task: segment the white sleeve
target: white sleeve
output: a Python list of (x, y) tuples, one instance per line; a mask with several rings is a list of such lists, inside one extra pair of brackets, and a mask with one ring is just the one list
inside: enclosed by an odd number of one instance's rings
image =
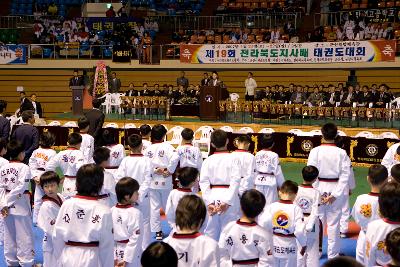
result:
[(350, 190), (354, 190), (356, 186), (355, 176), (354, 174), (354, 170), (352, 166), (350, 168), (349, 183), (349, 188)]
[(274, 158), (275, 162), (274, 161), (274, 166), (276, 166), (274, 173), (274, 174), (276, 178), (277, 184), (278, 188), (279, 186), (280, 188), (285, 181), (285, 180), (280, 163), (279, 158), (279, 157)]
[(234, 158), (231, 162), (230, 171), (230, 178), (229, 189), (226, 195), (221, 198), (223, 202), (224, 202), (232, 207), (233, 203), (234, 198), (238, 197), (240, 183), (241, 181), (241, 175), (240, 168), (241, 166), (240, 161), (238, 158)]
[(307, 232), (311, 232), (311, 231), (316, 228), (314, 226), (318, 223), (319, 225), (319, 212), (320, 194), (318, 193), (316, 198), (312, 206), (311, 213), (309, 216), (308, 221), (306, 225), (305, 229)]
[(117, 183), (121, 178), (122, 178), (126, 176), (127, 176), (126, 173), (126, 161), (127, 160), (123, 159), (117, 170), (115, 177)]
[(207, 244), (208, 255), (203, 259), (202, 260), (202, 266), (212, 266), (220, 267), (220, 261), (221, 263), (219, 247), (217, 242), (212, 242), (214, 243)]
[(312, 165), (310, 166), (313, 166), (318, 167), (317, 154), (317, 150), (315, 148), (310, 151), (307, 163), (308, 166)]
[(239, 195), (241, 196), (245, 191), (253, 188), (254, 186), (255, 172), (254, 174), (255, 168), (255, 159), (253, 156), (253, 158), (250, 165), (248, 166), (242, 166), (242, 169), (244, 169), (244, 175), (241, 179), (239, 190)]
[(172, 190), (170, 193), (167, 200), (166, 204), (166, 208), (165, 212), (167, 220), (171, 227), (175, 222), (175, 213), (172, 201), (172, 195), (171, 193), (175, 191)]
[(357, 196), (357, 199), (356, 199), (354, 204), (351, 210), (351, 217), (353, 217), (354, 221), (359, 225), (360, 225), (358, 217), (356, 213), (356, 210), (359, 204), (358, 203), (359, 198)]
[(100, 266), (98, 267), (105, 267), (114, 266), (114, 249), (113, 228), (112, 217), (111, 212), (109, 212), (104, 214), (101, 223), (102, 221), (102, 228), (100, 232), (99, 248)]
[(7, 206), (9, 207), (13, 206), (18, 199), (23, 195), (25, 190), (28, 190), (31, 177), (31, 173), (29, 167), (23, 164), (24, 168), (21, 168), (19, 174), (18, 172), (18, 177), (16, 187), (9, 192), (6, 197), (7, 202)]
[(94, 150), (94, 138), (90, 138), (90, 146), (88, 158), (91, 159), (93, 158)]
[(57, 213), (55, 209), (52, 209), (49, 205), (45, 205), (43, 203), (39, 210), (37, 222), (39, 227), (46, 233), (47, 233), (50, 238), (52, 234), (55, 222), (57, 217)]
[(79, 153), (79, 155), (76, 160), (76, 171), (78, 171), (80, 167), (84, 165), (85, 164), (87, 163), (85, 162), (83, 153)]
[(174, 147), (171, 144), (170, 148), (169, 155), (169, 165), (168, 163), (167, 169), (170, 173), (174, 173), (179, 161), (179, 155), (177, 161), (176, 158), (177, 153)]
[(36, 153), (35, 150), (29, 159), (29, 163), (28, 164), (31, 170), (35, 170), (39, 168), (40, 168), (38, 164), (35, 156)]
[(207, 160), (203, 162), (202, 168), (200, 173), (200, 177), (199, 184), (202, 194), (202, 196), (206, 205), (207, 206), (211, 204), (210, 196), (211, 192), (210, 183), (210, 176), (208, 168), (208, 162)]
[(295, 211), (294, 216), (295, 216), (294, 220), (295, 228), (294, 233), (298, 242), (302, 248), (303, 247), (307, 245), (306, 244), (307, 239), (304, 231), (303, 214), (300, 208), (296, 208)]
[(223, 231), (221, 233), (220, 238), (218, 243), (220, 254), (220, 259), (221, 267), (226, 267), (231, 266), (231, 258), (229, 252), (229, 246), (227, 238), (227, 232), (229, 231), (230, 227), (225, 227)]
[(268, 233), (267, 231), (263, 231), (261, 232), (265, 235), (264, 236), (260, 236), (259, 242), (257, 246), (257, 249), (259, 253), (259, 261), (258, 266), (269, 266), (270, 262), (271, 262), (270, 257), (267, 252), (271, 250), (271, 243), (269, 243), (269, 238)]
[(351, 163), (350, 159), (346, 153), (347, 152), (342, 151), (343, 153), (341, 159), (340, 166), (341, 171), (339, 175), (339, 180), (336, 187), (334, 191), (332, 191), (332, 195), (336, 198), (337, 198), (343, 195), (348, 192), (345, 192), (346, 188), (348, 188), (349, 182), (350, 171)]
[(139, 213), (139, 218), (133, 218), (138, 220), (132, 220), (128, 223), (127, 228), (128, 226), (128, 232), (130, 235), (129, 240), (125, 248), (124, 259), (125, 262), (132, 263), (137, 255), (139, 255), (141, 252), (142, 245), (140, 235), (143, 235), (143, 218), (141, 213)]
[(395, 147), (395, 145), (397, 150), (397, 145), (395, 144), (390, 147), (389, 148), (385, 154), (382, 160), (381, 164), (385, 166), (388, 170), (388, 171), (390, 175), (390, 169), (393, 164), (394, 155), (393, 151)]
[(65, 222), (63, 221), (63, 217), (65, 214), (65, 212), (62, 205), (59, 211), (56, 221), (53, 228), (52, 240), (53, 248), (53, 253), (55, 258), (60, 258), (63, 250), (65, 246), (65, 242), (63, 234), (65, 231)]
[(197, 164), (197, 168), (200, 173), (201, 169), (203, 162), (202, 154), (200, 150), (201, 149), (197, 149), (198, 157)]
[(144, 179), (139, 189), (139, 202), (143, 202), (145, 198), (149, 197), (150, 186), (151, 182), (152, 176), (151, 164), (150, 159), (146, 158), (145, 163), (146, 161), (145, 171), (143, 175), (144, 175)]
[(375, 229), (370, 229), (370, 227), (368, 227), (366, 232), (365, 241), (365, 246), (364, 261), (364, 265), (367, 267), (369, 267), (376, 266), (376, 254), (377, 244), (372, 244), (371, 237)]
[(55, 156), (50, 159), (50, 160), (46, 165), (46, 171), (55, 171), (58, 166), (59, 168), (59, 156), (60, 158), (59, 154), (56, 154)]

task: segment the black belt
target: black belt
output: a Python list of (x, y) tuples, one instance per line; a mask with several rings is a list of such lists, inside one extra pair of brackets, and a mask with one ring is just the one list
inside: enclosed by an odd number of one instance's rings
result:
[[(26, 190), (22, 193), (25, 194), (30, 194), (29, 190)], [(12, 191), (7, 189), (6, 190), (5, 189), (6, 193), (8, 193)]]
[(216, 188), (229, 188), (230, 186), (231, 185), (221, 184), (214, 184), (216, 185), (211, 184), (210, 187), (211, 189)]
[(105, 169), (117, 169), (120, 167), (118, 166), (107, 166), (109, 167), (105, 167)]
[(339, 180), (339, 178), (323, 178), (319, 177), (318, 179), (319, 181), (328, 182), (338, 182)]
[(98, 247), (99, 245), (99, 241), (85, 242), (78, 242), (72, 241), (68, 241), (64, 243), (69, 246), (87, 247)]
[(268, 175), (274, 175), (274, 173), (268, 173), (262, 172), (258, 172), (259, 174)]
[(302, 214), (306, 217), (310, 216), (310, 213), (304, 213)]
[(76, 179), (76, 176), (74, 176), (64, 175), (64, 178)]
[(291, 238), (295, 237), (294, 233), (290, 234), (285, 234), (287, 235), (279, 233), (274, 233), (272, 234), (277, 236)]
[(37, 168), (37, 170), (41, 171), (45, 171), (45, 168)]
[(232, 259), (232, 263), (235, 265), (242, 265), (257, 264), (259, 262), (259, 258), (253, 258), (255, 259), (241, 260), (236, 260)]
[(125, 244), (129, 242), (129, 239), (124, 240), (117, 241), (115, 242), (120, 243)]

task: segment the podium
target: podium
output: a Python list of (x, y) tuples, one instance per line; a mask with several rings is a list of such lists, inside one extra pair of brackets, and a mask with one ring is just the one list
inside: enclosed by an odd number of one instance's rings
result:
[(73, 115), (82, 115), (83, 113), (83, 94), (84, 86), (71, 86), (72, 94), (72, 111)]
[(228, 96), (227, 90), (218, 86), (202, 86), (200, 92), (200, 119), (203, 120), (217, 120), (219, 117), (219, 101), (222, 99), (226, 99)]

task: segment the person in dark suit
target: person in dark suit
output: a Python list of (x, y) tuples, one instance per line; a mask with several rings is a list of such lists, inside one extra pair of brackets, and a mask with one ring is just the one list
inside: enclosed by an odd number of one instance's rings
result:
[(22, 112), (21, 116), (24, 123), (18, 127), (12, 134), (11, 139), (17, 140), (22, 143), (24, 147), (25, 157), (23, 162), (27, 164), (34, 150), (38, 148), (39, 144), (39, 133), (37, 128), (33, 126), (35, 122), (34, 114), (32, 110), (27, 110)]
[(129, 84), (129, 88), (126, 92), (125, 95), (128, 96), (138, 96), (138, 91), (134, 89), (134, 84), (132, 83)]
[(205, 86), (208, 85), (209, 80), (210, 80), (209, 76), (207, 72), (206, 71), (203, 75), (203, 79), (201, 81), (201, 86)]
[(43, 113), (42, 110), (41, 103), (37, 101), (37, 96), (34, 92), (32, 95), (31, 93), (30, 99), (34, 108), (34, 114), (38, 114), (39, 118), (42, 118)]
[(291, 95), (290, 100), (293, 104), (298, 104), (302, 103), (306, 100), (306, 96), (304, 92), (303, 93), (302, 88), (301, 86), (297, 86), (297, 88), (295, 92)]
[(368, 107), (369, 103), (373, 102), (372, 101), (372, 96), (369, 90), (368, 86), (363, 86), (362, 91), (359, 95), (358, 98), (358, 104), (356, 105), (364, 107)]
[(340, 100), (340, 106), (343, 107), (350, 107), (354, 104), (352, 103), (357, 101), (357, 100), (353, 90), (353, 86), (349, 85), (348, 88), (344, 88), (343, 91), (343, 93)]
[(3, 113), (7, 106), (7, 102), (3, 100), (0, 100), (0, 138), (4, 140), (8, 140), (10, 132), (10, 121), (4, 117)]
[(331, 84), (327, 87), (329, 87), (329, 93), (328, 91), (326, 95), (325, 93), (325, 98), (324, 100), (326, 104), (325, 105), (325, 106), (330, 107), (335, 107), (337, 102), (340, 102), (340, 92), (336, 91), (334, 86)]
[(215, 71), (213, 71), (212, 74), (212, 80), (211, 78), (208, 82), (208, 86), (221, 86), (222, 82), (219, 78), (218, 73)]
[(71, 79), (70, 77), (69, 86), (71, 90), (72, 88), (70, 87), (75, 86), (81, 86), (83, 85), (83, 81), (82, 76), (81, 78), (78, 74), (78, 70), (74, 70), (73, 76), (74, 75)]
[(34, 111), (34, 107), (31, 101), (26, 97), (26, 93), (24, 92), (20, 92), (20, 97), (21, 101), (19, 113), (21, 114), (25, 111), (29, 110)]
[(120, 79), (118, 79), (116, 74), (114, 71), (112, 74), (111, 85), (109, 89), (109, 92), (112, 93), (118, 93), (120, 89), (121, 85), (121, 83)]
[(161, 96), (162, 96), (162, 92), (160, 91), (159, 84), (155, 84), (154, 86), (153, 95), (154, 96), (158, 97)]
[(151, 96), (151, 93), (148, 87), (148, 84), (147, 83), (143, 83), (143, 90), (140, 92), (139, 92), (141, 96)]
[(374, 103), (374, 107), (377, 108), (385, 108), (387, 104), (391, 102), (392, 99), (391, 98), (390, 94), (387, 93), (386, 90), (387, 87), (384, 85), (380, 85), (379, 89), (379, 93), (377, 97), (377, 101)]
[(102, 133), (102, 127), (104, 122), (105, 116), (103, 112), (99, 109), (102, 103), (100, 99), (95, 98), (92, 102), (93, 108), (92, 110), (88, 111), (85, 115), (89, 121), (89, 127), (88, 134), (92, 135), (94, 137), (95, 141), (95, 146), (99, 146), (100, 145), (99, 141)]

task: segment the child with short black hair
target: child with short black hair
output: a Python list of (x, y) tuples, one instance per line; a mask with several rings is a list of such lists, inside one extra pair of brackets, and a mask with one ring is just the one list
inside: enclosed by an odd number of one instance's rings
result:
[(118, 200), (118, 204), (111, 208), (113, 223), (113, 230), (115, 245), (114, 243), (115, 266), (120, 266), (124, 263), (126, 267), (140, 266), (140, 256), (142, 252), (143, 230), (143, 219), (140, 210), (136, 208), (139, 195), (138, 191), (139, 189), (139, 185), (137, 181), (130, 177), (123, 177), (117, 182), (115, 189)]
[(115, 137), (116, 136), (114, 132), (113, 133), (110, 129), (106, 129), (103, 131), (102, 138), (104, 146), (108, 148), (110, 151), (110, 158), (109, 158), (107, 166), (104, 168), (108, 171), (116, 178), (116, 176), (117, 170), (125, 156), (125, 149), (123, 145), (118, 143)]
[(114, 266), (114, 254), (113, 248), (114, 242), (112, 230), (113, 228), (111, 209), (98, 201), (100, 191), (103, 185), (104, 177), (104, 170), (100, 167), (93, 164), (87, 164), (78, 169), (76, 176), (76, 186), (77, 192), (76, 196), (65, 201), (61, 207), (54, 225), (53, 236), (53, 256), (58, 259), (62, 266), (94, 266), (105, 267)]
[(59, 264), (57, 260), (53, 254), (53, 248), (52, 235), (56, 219), (61, 206), (64, 200), (60, 193), (58, 195), (58, 189), (60, 182), (60, 178), (57, 173), (52, 171), (48, 171), (43, 173), (40, 177), (39, 183), (45, 195), (42, 198), (42, 204), (38, 213), (38, 217), (37, 222), (38, 226), (43, 230), (44, 234), (42, 245), (43, 255), (43, 266), (46, 267), (58, 266)]
[(259, 151), (255, 154), (255, 171), (256, 169), (254, 184), (255, 182), (255, 189), (263, 193), (266, 198), (266, 203), (268, 205), (278, 200), (278, 190), (285, 180), (282, 171), (278, 154), (272, 151), (272, 149), (275, 143), (272, 134), (260, 134), (258, 138), (258, 147)]
[(254, 188), (255, 170), (255, 156), (249, 152), (249, 148), (251, 143), (251, 139), (249, 135), (241, 135), (235, 139), (234, 144), (237, 149), (232, 152), (232, 156), (236, 157), (240, 163), (241, 177), (241, 181), (239, 189), (239, 195), (241, 196), (244, 191)]
[(84, 155), (80, 150), (80, 146), (82, 142), (82, 136), (78, 133), (71, 133), (68, 137), (68, 146), (66, 150), (61, 151), (56, 155), (51, 158), (46, 165), (45, 170), (48, 171), (55, 171), (58, 166), (64, 175), (63, 183), (62, 188), (62, 194), (65, 199), (72, 197), (76, 194), (76, 175), (78, 170), (84, 163)]
[(240, 203), (242, 214), (241, 218), (235, 222), (228, 223), (223, 230), (220, 237), (219, 244), (221, 255), (221, 265), (226, 266), (244, 265), (249, 266), (269, 266), (269, 258), (267, 251), (271, 250), (270, 235), (265, 229), (258, 225), (256, 221), (258, 216), (264, 209), (266, 201), (264, 195), (260, 192), (254, 189), (251, 189), (244, 192), (241, 197)]
[(385, 242), (385, 246), (386, 250), (392, 258), (391, 263), (386, 266), (393, 266), (391, 267), (400, 266), (400, 228), (396, 228), (390, 232), (389, 233), (386, 237)]
[(200, 234), (199, 230), (204, 222), (207, 213), (205, 205), (202, 199), (195, 195), (186, 195), (180, 199), (176, 211), (176, 231), (165, 239), (165, 242), (172, 246), (179, 256), (179, 266), (192, 266), (200, 264), (203, 266), (220, 266), (220, 257), (218, 245), (216, 241), (207, 236)]
[(312, 184), (317, 180), (319, 173), (318, 169), (314, 166), (305, 166), (302, 170), (303, 183), (299, 185), (297, 194), (294, 203), (301, 208), (304, 216), (305, 231), (307, 239), (306, 247), (307, 246), (306, 252), (304, 256), (298, 254), (297, 266), (319, 266), (319, 237), (320, 227), (318, 215), (318, 208), (320, 201), (320, 195), (319, 191), (313, 188)]
[(142, 254), (141, 259), (141, 263), (142, 267), (178, 267), (178, 258), (177, 254), (173, 248), (169, 244), (162, 242), (153, 242), (146, 248)]
[(11, 140), (8, 144), (7, 148), (8, 154), (10, 158), (10, 162), (3, 165), (0, 169), (0, 209), (4, 219), (4, 255), (7, 266), (32, 266), (34, 263), (34, 257), (33, 253), (34, 249), (29, 192), (29, 184), (31, 177), (31, 173), (29, 167), (22, 162), (25, 157), (24, 148), (22, 144), (15, 140)]
[(142, 249), (145, 250), (151, 241), (150, 218), (150, 199), (149, 195), (151, 179), (151, 174), (152, 172), (150, 159), (143, 156), (142, 151), (142, 137), (136, 134), (132, 134), (127, 138), (127, 142), (130, 149), (130, 154), (123, 159), (118, 169), (116, 177), (117, 181), (122, 178), (127, 176), (134, 177), (140, 186), (139, 192), (138, 209), (142, 212), (143, 222), (143, 230), (142, 237), (143, 235)]
[(104, 170), (104, 179), (103, 186), (100, 192), (100, 201), (107, 206), (111, 208), (113, 206), (117, 203), (117, 199), (115, 190), (116, 182), (113, 175), (104, 168), (108, 166), (108, 162), (110, 157), (110, 150), (105, 147), (97, 147), (94, 151), (93, 155), (93, 159), (96, 165), (101, 166)]
[(380, 218), (379, 211), (378, 213), (379, 208), (378, 199), (380, 191), (383, 185), (387, 182), (388, 176), (388, 172), (386, 167), (380, 164), (375, 164), (370, 166), (368, 172), (367, 180), (370, 186), (370, 192), (366, 194), (362, 194), (357, 197), (354, 205), (352, 209), (352, 216), (356, 222), (361, 228), (358, 236), (356, 250), (356, 258), (360, 263), (364, 263), (365, 257), (365, 236), (368, 224), (373, 221)]
[(395, 166), (394, 164), (390, 170), (390, 179), (391, 181), (395, 181), (399, 183), (400, 183), (400, 164), (395, 164)]
[(33, 223), (36, 224), (40, 207), (42, 203), (42, 198), (44, 195), (43, 189), (40, 185), (40, 176), (44, 173), (47, 163), (58, 153), (54, 149), (50, 148), (55, 144), (55, 136), (50, 132), (43, 132), (40, 137), (39, 144), (39, 148), (33, 151), (32, 155), (29, 160), (29, 166), (31, 170), (32, 178), (35, 182), (34, 204), (33, 215)]
[(392, 230), (400, 227), (400, 184), (393, 182), (386, 183), (381, 189), (378, 198), (380, 218), (370, 222), (367, 227), (365, 238), (366, 239), (365, 246), (365, 258), (364, 262), (365, 266), (369, 267), (378, 265), (383, 266), (390, 263), (391, 259), (390, 255), (387, 254), (384, 244), (386, 235)]
[(85, 163), (90, 163), (92, 160), (93, 155), (94, 151), (94, 139), (88, 132), (90, 124), (89, 119), (85, 116), (83, 116), (78, 119), (78, 122), (79, 132), (82, 137), (82, 140), (80, 150), (83, 152)]
[(298, 191), (298, 185), (294, 181), (286, 180), (279, 189), (279, 201), (273, 203), (266, 207), (259, 219), (259, 224), (264, 227), (267, 231), (272, 233), (272, 253), (274, 261), (273, 266), (281, 267), (286, 266), (296, 266), (298, 257), (298, 255), (303, 256), (306, 250), (306, 243), (307, 239), (305, 233), (304, 234), (303, 214), (302, 210), (295, 204), (293, 202), (296, 198)]
[(150, 159), (151, 165), (151, 173), (152, 177), (150, 187), (150, 218), (151, 232), (156, 232), (156, 240), (162, 240), (163, 236), (161, 227), (160, 210), (162, 207), (165, 211), (168, 196), (173, 187), (172, 182), (172, 174), (175, 171), (177, 162), (172, 160), (175, 155), (175, 148), (167, 142), (163, 142), (167, 131), (164, 125), (158, 124), (153, 126), (151, 133), (152, 143), (145, 151), (145, 156)]
[(142, 136), (142, 152), (144, 155), (144, 151), (151, 145), (151, 139), (150, 141), (151, 135), (151, 130), (152, 130), (151, 126), (147, 124), (144, 124), (139, 127), (141, 138)]
[(200, 187), (202, 192), (202, 196), (207, 206), (209, 216), (204, 231), (205, 235), (210, 237), (217, 241), (224, 226), (230, 222), (236, 220), (239, 216), (239, 188), (241, 179), (240, 160), (227, 151), (228, 138), (226, 132), (218, 129), (212, 132), (211, 137), (211, 144), (216, 150), (213, 154), (204, 160), (200, 174)]
[(165, 213), (168, 222), (173, 231), (177, 230), (176, 229), (175, 222), (175, 212), (180, 199), (184, 196), (190, 194), (194, 194), (192, 190), (198, 179), (199, 172), (196, 168), (188, 167), (177, 169), (176, 176), (179, 181), (178, 188), (172, 190), (169, 195), (167, 201)]

